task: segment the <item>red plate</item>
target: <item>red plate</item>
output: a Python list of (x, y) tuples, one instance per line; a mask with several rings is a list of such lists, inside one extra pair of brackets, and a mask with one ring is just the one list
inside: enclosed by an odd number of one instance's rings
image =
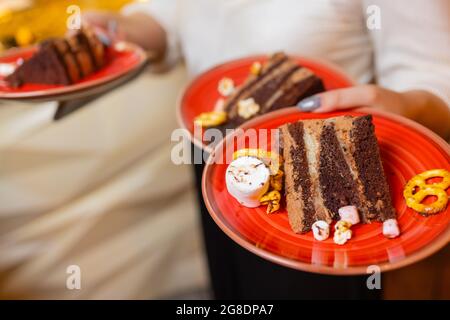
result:
[[(179, 125), (183, 128), (188, 130), (193, 143), (209, 152), (212, 150), (199, 139), (194, 136), (194, 127), (193, 122), (196, 116), (203, 112), (213, 111), (216, 103), (220, 96), (217, 87), (219, 81), (225, 77), (231, 78), (237, 87), (243, 83), (249, 74), (251, 64), (256, 61), (263, 62), (267, 61), (267, 56), (259, 55), (236, 60), (222, 64), (207, 71), (196, 78), (187, 86), (180, 97), (177, 108), (177, 116)], [(353, 81), (349, 78), (337, 67), (326, 62), (304, 57), (294, 57), (299, 64), (310, 69), (319, 77), (323, 80), (326, 90), (349, 87), (353, 85)]]
[[(406, 207), (401, 191), (407, 180), (417, 174), (427, 170), (438, 168), (450, 169), (450, 149), (448, 144), (433, 133), (416, 123), (402, 117), (388, 114), (369, 109), (359, 109), (355, 111), (324, 114), (302, 113), (295, 108), (288, 108), (258, 117), (244, 124), (243, 129), (276, 128), (285, 123), (294, 122), (301, 119), (322, 118), (346, 114), (357, 115), (372, 113), (382, 158), (394, 205), (397, 211), (401, 235), (395, 239), (387, 239), (382, 234), (382, 223), (358, 225), (352, 228), (354, 237), (343, 246), (334, 244), (332, 238), (322, 242), (315, 241), (311, 232), (302, 235), (296, 234), (290, 229), (286, 210), (268, 216), (265, 212), (265, 207), (251, 209), (241, 206), (227, 191), (224, 178), (228, 164), (214, 164), (218, 158), (218, 153), (236, 134), (227, 136), (216, 148), (210, 157), (204, 170), (202, 186), (204, 199), (211, 215), (220, 228), (236, 242), (253, 253), (278, 264), (305, 271), (328, 274), (365, 274), (368, 266), (377, 265), (384, 271), (392, 270), (418, 261), (430, 255), (447, 244), (450, 239), (450, 204), (442, 213), (426, 218)], [(230, 148), (223, 153), (230, 157), (235, 148)]]
[[(69, 97), (71, 98), (76, 94), (79, 98), (80, 94), (84, 96), (93, 91), (97, 93), (112, 82), (116, 82), (120, 79), (125, 79), (131, 74), (133, 74), (143, 66), (147, 60), (147, 55), (141, 48), (133, 44), (122, 42), (118, 42), (107, 50), (107, 64), (99, 71), (85, 78), (74, 84), (66, 86), (54, 85), (26, 84), (18, 88), (12, 88), (4, 81), (4, 77), (0, 75), (0, 99), (31, 100), (45, 100), (47, 99), (64, 100)], [(13, 63), (20, 59), (27, 59), (36, 51), (36, 47), (30, 47), (21, 49), (13, 49), (9, 51), (4, 55), (0, 57), (0, 63)]]

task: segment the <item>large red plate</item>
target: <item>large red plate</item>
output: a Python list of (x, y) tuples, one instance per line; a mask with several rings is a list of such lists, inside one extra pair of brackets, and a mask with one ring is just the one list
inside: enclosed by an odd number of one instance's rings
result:
[[(216, 102), (220, 97), (217, 88), (218, 82), (224, 77), (231, 78), (237, 87), (243, 83), (249, 74), (251, 64), (256, 61), (263, 62), (267, 61), (267, 56), (260, 55), (239, 59), (219, 65), (203, 73), (192, 81), (183, 91), (178, 102), (177, 111), (178, 122), (181, 127), (188, 130), (193, 143), (209, 152), (212, 150), (200, 140), (194, 136), (194, 127), (193, 122), (196, 116), (203, 112), (213, 111)], [(310, 69), (323, 80), (326, 90), (349, 87), (353, 85), (353, 81), (349, 78), (337, 67), (329, 63), (315, 59), (303, 57), (294, 57), (299, 64)]]
[[(96, 93), (101, 91), (101, 87), (107, 87), (106, 84), (125, 78), (129, 75), (134, 73), (142, 67), (147, 60), (147, 55), (141, 48), (133, 44), (124, 42), (116, 42), (107, 52), (107, 64), (100, 70), (74, 84), (66, 86), (56, 85), (26, 84), (18, 88), (12, 88), (4, 81), (4, 77), (0, 75), (0, 99), (31, 100), (43, 100), (47, 99), (64, 100), (68, 97), (72, 98), (75, 94), (86, 93), (94, 88)], [(12, 49), (0, 57), (0, 63), (13, 63), (20, 59), (27, 59), (36, 51), (36, 47), (30, 47), (21, 49)]]
[[(401, 191), (408, 179), (419, 173), (430, 169), (439, 168), (450, 170), (450, 149), (448, 144), (430, 131), (412, 121), (396, 116), (369, 109), (358, 109), (358, 111), (325, 114), (301, 113), (295, 108), (288, 108), (259, 117), (245, 124), (243, 128), (269, 129), (276, 128), (285, 123), (311, 118), (323, 118), (345, 114), (358, 115), (366, 113), (374, 113), (374, 123), (384, 166), (401, 230), (401, 236), (395, 239), (387, 239), (381, 234), (381, 223), (354, 226), (354, 237), (343, 246), (336, 245), (331, 238), (323, 242), (315, 241), (311, 232), (303, 235), (295, 234), (290, 227), (285, 209), (275, 214), (267, 215), (264, 207), (253, 209), (242, 207), (227, 191), (224, 178), (227, 164), (215, 164), (219, 150), (235, 136), (230, 134), (217, 147), (209, 159), (204, 171), (202, 185), (204, 198), (210, 214), (222, 230), (241, 246), (262, 257), (282, 265), (301, 270), (329, 274), (365, 274), (369, 265), (377, 265), (384, 271), (395, 269), (419, 261), (446, 245), (450, 238), (450, 206), (442, 213), (426, 218), (406, 207)], [(230, 148), (224, 152), (229, 156), (235, 149)]]

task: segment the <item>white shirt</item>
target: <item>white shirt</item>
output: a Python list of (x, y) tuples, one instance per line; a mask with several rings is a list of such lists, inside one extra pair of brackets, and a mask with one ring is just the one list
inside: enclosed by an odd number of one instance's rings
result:
[[(172, 63), (183, 55), (191, 76), (198, 74), (217, 64), (239, 57), (282, 50), (288, 53), (326, 59), (340, 66), (358, 83), (375, 82), (392, 90), (425, 89), (434, 93), (450, 105), (450, 1), (445, 0), (252, 0), (152, 0), (147, 3), (133, 4), (124, 9), (125, 13), (143, 11), (153, 16), (166, 29), (169, 48), (167, 60)], [(368, 30), (367, 18), (377, 19), (369, 7), (374, 5), (380, 9), (380, 29)]]

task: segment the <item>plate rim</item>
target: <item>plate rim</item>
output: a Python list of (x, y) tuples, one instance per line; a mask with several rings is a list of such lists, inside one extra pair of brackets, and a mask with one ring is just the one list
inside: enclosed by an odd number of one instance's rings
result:
[[(149, 57), (143, 48), (133, 43), (125, 41), (118, 41), (113, 44), (113, 46), (123, 46), (125, 50), (134, 51), (132, 52), (138, 56), (138, 63), (129, 69), (121, 71), (112, 75), (107, 75), (99, 79), (94, 79), (90, 81), (49, 89), (42, 89), (34, 91), (22, 92), (5, 92), (0, 90), (0, 99), (5, 100), (14, 100), (16, 101), (32, 99), (46, 99), (55, 96), (62, 97), (67, 94), (72, 94), (79, 93), (85, 90), (101, 86), (115, 80), (117, 80), (139, 69), (147, 62)], [(8, 50), (1, 55), (0, 58), (4, 58), (24, 52), (36, 49), (37, 45), (21, 48), (13, 48)]]
[[(250, 60), (267, 59), (269, 55), (267, 54), (258, 54), (254, 55), (250, 55), (227, 61), (216, 65), (197, 75), (182, 87), (177, 97), (176, 104), (176, 119), (180, 128), (187, 131), (190, 141), (196, 146), (202, 150), (210, 153), (214, 150), (210, 146), (202, 144), (202, 141), (198, 140), (188, 128), (183, 120), (182, 113), (182, 104), (185, 94), (191, 85), (206, 75), (218, 69), (222, 68), (228, 64), (235, 63), (245, 60)], [(288, 56), (293, 58), (296, 60), (302, 60), (311, 61), (325, 67), (329, 70), (339, 75), (348, 82), (349, 87), (356, 85), (356, 81), (346, 73), (344, 69), (332, 62), (324, 59), (311, 57), (312, 56), (302, 55), (288, 54)]]
[[(280, 256), (258, 247), (235, 234), (216, 214), (212, 208), (210, 201), (207, 197), (206, 184), (207, 177), (214, 163), (212, 163), (213, 156), (209, 156), (205, 165), (202, 176), (202, 194), (207, 210), (215, 222), (224, 233), (239, 245), (244, 248), (262, 258), (277, 264), (294, 269), (314, 273), (345, 276), (356, 275), (363, 275), (368, 274), (367, 269), (368, 265), (356, 266), (352, 266), (344, 268), (336, 268), (331, 266), (315, 265)], [(395, 270), (425, 259), (442, 248), (450, 242), (450, 224), (448, 224), (445, 231), (443, 232), (428, 245), (411, 254), (400, 260), (393, 262), (386, 261), (377, 264), (381, 272), (385, 272)], [(351, 110), (357, 112), (373, 114), (392, 120), (398, 123), (412, 128), (427, 136), (447, 153), (447, 155), (450, 159), (450, 145), (440, 137), (429, 129), (414, 121), (398, 115), (368, 107), (362, 107)], [(250, 128), (255, 122), (258, 123), (266, 119), (286, 114), (300, 112), (296, 106), (279, 110), (260, 116), (245, 123), (239, 128), (244, 130)], [(214, 149), (222, 148), (223, 143), (236, 135), (232, 134), (225, 137)]]

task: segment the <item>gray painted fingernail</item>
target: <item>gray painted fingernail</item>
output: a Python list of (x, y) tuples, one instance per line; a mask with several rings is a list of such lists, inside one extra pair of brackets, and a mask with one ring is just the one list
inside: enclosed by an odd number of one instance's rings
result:
[(306, 98), (300, 101), (297, 105), (302, 111), (306, 111), (306, 112), (315, 110), (316, 109), (320, 107), (321, 103), (320, 99), (320, 95), (313, 95), (313, 96)]

